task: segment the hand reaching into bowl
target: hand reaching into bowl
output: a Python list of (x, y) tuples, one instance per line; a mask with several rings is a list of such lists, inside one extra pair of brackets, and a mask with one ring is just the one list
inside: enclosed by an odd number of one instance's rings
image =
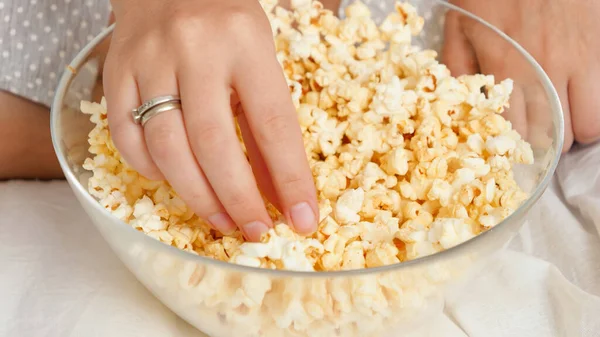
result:
[[(200, 22), (205, 26), (210, 20), (219, 21), (212, 14), (224, 15), (225, 11), (218, 8), (237, 8), (238, 14), (246, 19), (264, 15), (256, 12), (257, 4), (252, 1), (242, 4), (231, 1), (166, 1), (151, 0), (135, 8), (132, 0), (112, 0), (121, 19), (106, 75), (117, 86), (107, 94), (112, 108), (122, 109), (111, 114), (111, 126), (122, 135), (116, 134), (118, 145), (130, 163), (150, 177), (163, 178), (165, 174), (156, 163), (145, 144), (145, 135), (138, 126), (132, 125), (128, 111), (141, 103), (142, 88), (137, 85), (151, 80), (154, 86), (162, 80), (176, 94), (185, 86), (178, 75), (161, 80), (158, 74), (169, 66), (173, 74), (189, 75), (194, 68), (182, 66), (186, 64), (213, 72), (207, 53), (230, 45), (223, 39), (213, 36), (197, 40), (197, 46), (190, 46), (195, 38), (216, 32), (238, 36), (227, 24), (233, 24), (242, 35), (251, 32), (251, 27), (227, 18), (208, 30), (191, 32), (194, 38), (182, 39), (193, 52), (183, 64), (181, 53), (167, 48), (174, 48), (178, 40), (165, 32), (175, 31), (191, 21)], [(575, 140), (584, 143), (592, 142), (600, 137), (598, 84), (594, 80), (600, 72), (600, 42), (595, 38), (600, 24), (596, 18), (600, 13), (600, 2), (592, 0), (557, 0), (550, 2), (542, 0), (451, 0), (456, 4), (498, 26), (523, 45), (538, 60), (548, 73), (556, 86), (564, 108), (566, 125), (565, 150), (570, 148)], [(16, 178), (46, 178), (61, 177), (62, 173), (54, 155), (49, 134), (47, 109), (29, 100), (0, 91), (0, 180)], [(452, 15), (447, 19), (446, 46), (443, 59), (455, 73), (480, 71), (500, 75), (519, 61), (517, 55), (486, 55), (485, 50), (498, 50), (485, 47), (497, 40), (485, 32), (474, 29), (476, 25)], [(186, 196), (196, 210), (204, 209), (205, 200), (200, 190), (195, 189), (201, 180), (206, 186), (209, 180), (199, 173), (201, 165), (197, 163), (197, 178), (173, 183), (198, 192)], [(544, 123), (533, 113), (524, 113), (515, 103), (509, 112), (509, 119), (524, 122), (514, 124), (515, 128), (524, 134), (528, 133), (527, 124)], [(253, 169), (266, 195), (274, 200), (277, 195), (266, 169), (259, 169), (259, 164), (253, 164)], [(219, 64), (225, 64), (226, 59), (247, 58), (236, 53), (241, 49), (250, 51), (256, 57), (262, 51), (234, 44), (238, 48), (212, 53), (219, 55)], [(287, 196), (282, 202), (275, 200), (288, 216), (291, 202)], [(301, 190), (294, 194), (298, 200), (315, 200)], [(192, 108), (184, 102), (186, 112), (209, 110), (206, 106)], [(190, 145), (186, 145), (174, 154), (187, 153), (186, 158), (190, 159)], [(280, 158), (292, 157), (299, 159), (298, 151), (290, 150)], [(322, 1), (331, 9), (337, 8), (339, 0)], [(241, 42), (258, 46), (259, 38), (253, 37)], [(263, 94), (270, 90), (256, 80), (256, 86)], [(205, 94), (194, 88), (192, 98)], [(260, 69), (263, 60), (248, 69)], [(169, 111), (181, 123), (185, 118)], [(242, 115), (242, 122), (254, 113), (248, 112)], [(254, 14), (243, 13), (242, 9), (252, 8)], [(225, 218), (226, 228), (233, 228), (229, 219)], [(306, 166), (301, 164), (305, 179), (308, 174)], [(23, 153), (35, 154), (25, 161)], [(211, 10), (197, 13), (204, 5)], [(186, 172), (182, 171), (176, 176), (184, 178)], [(266, 181), (269, 188), (263, 188), (261, 181)], [(216, 40), (222, 47), (212, 47)], [(152, 48), (158, 50), (157, 54), (150, 54)], [(311, 206), (315, 211), (314, 201), (308, 201)], [(150, 67), (150, 74), (141, 68)], [(268, 36), (263, 32), (264, 45)], [(148, 49), (144, 55), (142, 44)], [(259, 157), (252, 155), (254, 163)], [(211, 16), (203, 21), (203, 15)], [(513, 97), (518, 98), (518, 89)], [(164, 61), (172, 64), (160, 65)], [(249, 169), (245, 166), (246, 177)], [(291, 0), (281, 0), (285, 4)], [(12, 144), (20, 144), (17, 149)], [(534, 98), (528, 101), (535, 104)]]
[[(318, 209), (313, 178), (307, 161), (300, 129), (287, 84), (276, 57), (271, 29), (267, 18), (258, 1), (212, 0), (144, 1), (143, 6), (132, 0), (112, 0), (117, 23), (104, 68), (104, 84), (109, 113), (108, 118), (113, 140), (127, 163), (148, 179), (166, 179), (197, 215), (209, 221), (214, 228), (228, 234), (239, 227), (248, 239), (257, 240), (272, 224), (259, 190), (284, 214), (290, 224), (297, 232), (306, 234), (315, 230), (318, 217)], [(176, 105), (148, 120), (143, 127), (134, 122), (131, 111), (145, 102), (168, 95), (181, 99), (180, 110)], [(247, 149), (250, 166), (238, 141), (234, 117), (237, 117)]]
[[(272, 225), (262, 201), (258, 186), (298, 232), (308, 233), (315, 229), (318, 211), (311, 174), (305, 158), (302, 141), (288, 89), (275, 56), (268, 22), (258, 3), (254, 1), (241, 2), (212, 0), (167, 2), (150, 0), (142, 9), (131, 0), (113, 0), (118, 23), (105, 67), (105, 84), (110, 113), (109, 120), (114, 141), (128, 163), (148, 178), (167, 179), (193, 210), (225, 234), (239, 227), (248, 238), (255, 240)], [(586, 144), (600, 138), (600, 122), (596, 117), (600, 98), (593, 95), (593, 76), (600, 71), (596, 62), (600, 44), (590, 37), (596, 24), (593, 13), (600, 13), (600, 6), (591, 1), (577, 2), (563, 0), (548, 4), (541, 0), (530, 1), (454, 0), (455, 4), (482, 17), (509, 34), (531, 52), (551, 77), (562, 101), (566, 121), (565, 150), (569, 149), (575, 140)], [(509, 67), (519, 67), (518, 55), (488, 54), (489, 44), (495, 41), (490, 33), (476, 29), (466, 20), (450, 15), (446, 22), (446, 44), (444, 60), (455, 73), (484, 72), (503, 77)], [(535, 133), (534, 125), (545, 122), (536, 119), (532, 88), (518, 88), (515, 97), (524, 99), (508, 112), (521, 134)], [(143, 103), (166, 94), (181, 98), (181, 108), (156, 115), (142, 127), (134, 123), (129, 111)], [(250, 160), (249, 166), (236, 138), (234, 116), (238, 119)]]
[[(597, 80), (600, 76), (600, 41), (596, 35), (600, 30), (600, 2), (593, 0), (559, 0), (555, 1), (537, 0), (451, 0), (450, 2), (482, 18), (506, 33), (524, 47), (538, 62), (550, 77), (558, 93), (563, 107), (565, 122), (565, 138), (564, 151), (570, 149), (575, 140), (580, 143), (590, 143), (600, 139), (600, 85)], [(455, 75), (478, 72), (495, 75), (501, 78), (506, 76), (509, 69), (511, 75), (519, 72), (515, 69), (524, 65), (523, 59), (515, 53), (500, 54), (488, 52), (498, 49), (499, 38), (492, 33), (468, 18), (451, 13), (446, 19), (444, 60)], [(509, 118), (522, 134), (535, 133), (535, 126), (545, 123), (535, 112), (541, 107), (535, 105), (535, 90), (542, 89), (533, 87), (519, 88), (522, 101), (516, 103), (522, 107), (511, 109)], [(527, 72), (523, 71), (520, 76), (528, 76)]]

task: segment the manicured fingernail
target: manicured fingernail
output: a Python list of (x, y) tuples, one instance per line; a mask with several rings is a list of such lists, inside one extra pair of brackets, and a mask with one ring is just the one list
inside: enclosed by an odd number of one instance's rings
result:
[(224, 213), (219, 213), (208, 217), (208, 222), (217, 230), (226, 235), (230, 235), (236, 230), (237, 226), (229, 216), (228, 214)]
[(269, 229), (269, 227), (263, 223), (259, 221), (255, 221), (247, 224), (243, 226), (243, 231), (248, 239), (252, 241), (256, 241), (256, 242), (260, 241), (262, 234), (266, 233)]
[(315, 231), (316, 223), (316, 218), (314, 212), (308, 203), (302, 202), (292, 207), (290, 211), (290, 215), (294, 229), (301, 234), (309, 234)]

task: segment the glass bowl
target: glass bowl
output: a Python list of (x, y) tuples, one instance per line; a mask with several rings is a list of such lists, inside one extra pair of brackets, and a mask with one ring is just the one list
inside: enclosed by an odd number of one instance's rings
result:
[[(466, 242), (440, 253), (399, 264), (369, 269), (333, 272), (300, 272), (269, 270), (240, 266), (190, 254), (159, 242), (112, 216), (87, 191), (87, 179), (91, 176), (81, 166), (88, 155), (88, 134), (92, 127), (89, 117), (78, 112), (81, 99), (98, 101), (102, 94), (101, 79), (98, 74), (112, 29), (108, 28), (85, 47), (70, 64), (62, 77), (52, 106), (51, 125), (54, 147), (67, 180), (77, 198), (99, 231), (118, 256), (131, 271), (156, 297), (177, 314), (206, 334), (217, 337), (292, 336), (395, 336), (394, 332), (406, 333), (442, 311), (446, 300), (459, 297), (462, 290), (493, 257), (504, 248), (526, 220), (527, 213), (545, 190), (557, 165), (563, 144), (563, 116), (557, 94), (543, 70), (525, 50), (503, 33), (475, 16), (445, 2), (428, 0), (417, 3), (421, 15), (428, 19), (431, 13), (457, 15), (495, 38), (493, 53), (519, 55), (523, 64), (516, 68), (505, 68), (502, 75), (513, 78), (521, 93), (519, 107), (526, 116), (536, 116), (536, 124), (519, 126), (534, 150), (535, 164), (515, 168), (518, 182), (530, 196), (514, 213), (493, 228)], [(439, 50), (441, 34), (444, 28), (443, 20), (426, 20), (423, 34), (417, 41), (422, 47)]]

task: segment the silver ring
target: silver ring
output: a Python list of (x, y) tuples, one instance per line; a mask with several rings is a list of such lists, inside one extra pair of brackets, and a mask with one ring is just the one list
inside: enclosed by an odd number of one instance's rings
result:
[(164, 112), (181, 109), (181, 105), (180, 101), (173, 101), (169, 102), (166, 102), (155, 106), (146, 111), (141, 117), (141, 121), (140, 122), (143, 127), (151, 118), (152, 118)]
[(145, 114), (150, 110), (157, 106), (167, 103), (172, 102), (182, 102), (178, 96), (169, 95), (165, 95), (167, 96), (162, 96), (151, 99), (145, 102), (139, 107), (132, 110), (132, 115), (135, 123), (140, 124), (143, 116)]

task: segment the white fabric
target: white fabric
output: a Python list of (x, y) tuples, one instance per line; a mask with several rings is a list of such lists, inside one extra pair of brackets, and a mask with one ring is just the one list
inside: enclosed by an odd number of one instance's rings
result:
[[(11, 182), (0, 184), (0, 336), (14, 337), (137, 337), (197, 337), (204, 336), (178, 318), (149, 294), (125, 268), (110, 250), (96, 231), (64, 182)], [(468, 296), (448, 305), (446, 314), (413, 336), (476, 337), (517, 336), (522, 337), (555, 336), (578, 337), (600, 337), (600, 211), (595, 206), (600, 205), (600, 145), (569, 153), (562, 160), (553, 184), (531, 213), (529, 224), (512, 243), (510, 249), (480, 277), (470, 290)]]

